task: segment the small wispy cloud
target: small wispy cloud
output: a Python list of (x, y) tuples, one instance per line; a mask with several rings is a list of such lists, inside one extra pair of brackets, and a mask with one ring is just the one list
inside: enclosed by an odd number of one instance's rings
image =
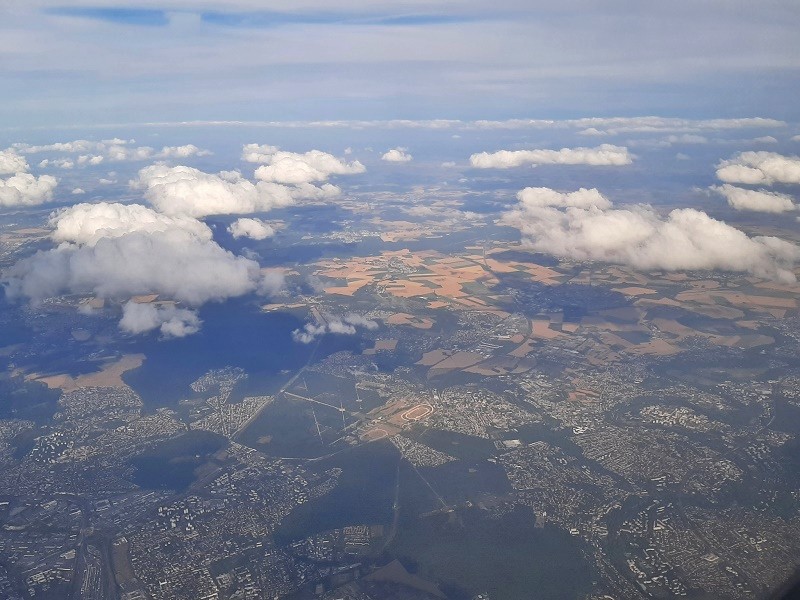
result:
[(130, 8), (102, 7), (74, 7), (64, 6), (60, 7), (47, 8), (45, 12), (52, 15), (96, 20), (125, 25), (148, 26), (165, 26), (169, 24), (169, 17), (165, 11), (154, 9)]

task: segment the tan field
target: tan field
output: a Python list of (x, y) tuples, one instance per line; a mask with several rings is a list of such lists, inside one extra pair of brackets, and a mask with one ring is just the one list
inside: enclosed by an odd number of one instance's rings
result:
[(688, 291), (682, 292), (676, 295), (676, 300), (683, 302), (698, 302), (708, 304), (715, 304), (717, 297), (734, 305), (754, 309), (768, 309), (772, 308), (787, 309), (797, 308), (797, 300), (793, 298), (788, 298), (769, 296), (742, 294), (744, 293), (721, 290), (715, 290), (711, 292), (702, 292)]
[(449, 303), (443, 301), (438, 300), (434, 301), (430, 301), (428, 304), (428, 308), (433, 309), (445, 308), (445, 307), (449, 306)]
[(390, 316), (386, 321), (387, 324), (398, 325), (408, 325), (420, 329), (431, 329), (434, 323), (431, 319), (422, 317), (416, 317), (406, 313), (397, 313)]
[(515, 349), (510, 352), (509, 351), (509, 355), (514, 357), (521, 358), (527, 356), (533, 349), (536, 343), (534, 339), (529, 338), (519, 346)]
[(481, 361), (485, 358), (482, 354), (474, 352), (463, 351), (461, 352), (457, 352), (434, 365), (432, 370), (440, 371), (451, 370), (459, 370), (473, 365)]
[(655, 294), (659, 293), (657, 291), (649, 288), (630, 286), (632, 287), (618, 288), (612, 290), (623, 294), (629, 296), (635, 297)]
[(348, 296), (355, 294), (358, 290), (367, 285), (371, 282), (370, 279), (353, 279), (355, 280), (348, 281), (346, 286), (332, 287), (328, 287), (324, 288), (325, 293), (330, 294), (336, 294)]
[(539, 320), (534, 320), (532, 323), (532, 336), (533, 336), (549, 340), (555, 339), (563, 335), (561, 332), (551, 329), (549, 321)]
[[(429, 377), (453, 369), (488, 376), (528, 369), (525, 365), (518, 367), (515, 363), (532, 353), (538, 344), (558, 344), (565, 340), (585, 339), (587, 343), (581, 346), (589, 364), (598, 365), (621, 360), (620, 353), (666, 356), (681, 352), (684, 340), (701, 337), (716, 345), (747, 348), (774, 343), (771, 337), (758, 334), (759, 322), (746, 317), (746, 310), (756, 310), (779, 317), (798, 308), (798, 300), (790, 295), (800, 291), (800, 286), (753, 280), (752, 285), (764, 291), (758, 295), (735, 291), (736, 283), (728, 280), (723, 284), (709, 277), (693, 281), (684, 273), (643, 273), (617, 265), (585, 269), (567, 281), (606, 285), (633, 300), (633, 306), (609, 309), (582, 318), (580, 323), (564, 322), (561, 312), (529, 321), (530, 334), (513, 333), (508, 339), (518, 346), (506, 355), (487, 358), (477, 353), (436, 350), (425, 354), (417, 364), (430, 368)], [(374, 281), (386, 293), (401, 299), (425, 298), (428, 308), (485, 312), (506, 320), (511, 314), (497, 307), (506, 297), (492, 294), (492, 287), (498, 283), (497, 276), (514, 273), (546, 285), (556, 285), (568, 280), (558, 269), (536, 264), (498, 258), (505, 250), (521, 248), (518, 244), (496, 244), (491, 247), (476, 245), (460, 255), (444, 255), (436, 251), (413, 252), (408, 249), (385, 251), (376, 256), (319, 261), (317, 274), (347, 283), (326, 288), (328, 294), (350, 295)], [(682, 308), (710, 318), (732, 320), (745, 331), (723, 335), (696, 330), (670, 319), (657, 318), (650, 321), (647, 317), (648, 309), (661, 306)], [(432, 320), (398, 312), (384, 320), (389, 325), (406, 325), (428, 330), (434, 324)], [(638, 345), (617, 332), (649, 332), (651, 324), (665, 335)], [(411, 231), (408, 222), (393, 222), (396, 231)], [(373, 354), (382, 349), (378, 344), (366, 354)]]
[(158, 294), (150, 294), (148, 295), (143, 295), (133, 296), (131, 299), (134, 303), (139, 304), (144, 304), (151, 303), (155, 302), (158, 298)]
[(121, 377), (125, 372), (138, 368), (143, 364), (145, 356), (141, 354), (125, 355), (116, 362), (108, 363), (99, 372), (80, 375), (74, 378), (67, 374), (44, 376), (33, 374), (26, 375), (26, 380), (39, 381), (46, 384), (51, 389), (59, 388), (66, 392), (88, 387), (127, 387)]
[(648, 354), (666, 356), (672, 355), (681, 352), (680, 348), (670, 343), (665, 340), (656, 338), (646, 343), (637, 345), (630, 350), (632, 353), (639, 354)]
[(679, 302), (670, 298), (640, 298), (634, 303), (638, 306), (644, 307), (651, 306), (665, 306), (678, 307), (683, 305)]
[(384, 340), (377, 340), (375, 344), (375, 349), (378, 350), (391, 351), (395, 350), (398, 342), (398, 340), (394, 339), (388, 339)]
[(437, 349), (424, 353), (421, 359), (416, 364), (423, 366), (432, 366), (444, 360), (452, 355), (452, 353), (441, 349)]

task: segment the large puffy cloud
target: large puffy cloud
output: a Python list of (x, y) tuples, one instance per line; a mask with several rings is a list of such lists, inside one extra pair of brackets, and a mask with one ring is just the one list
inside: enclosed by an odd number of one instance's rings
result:
[(308, 183), (327, 180), (328, 174), (316, 168), (304, 160), (293, 157), (286, 157), (268, 165), (264, 165), (256, 169), (255, 173), (255, 177), (260, 180), (285, 184), (293, 184)]
[(772, 213), (780, 213), (790, 211), (796, 208), (792, 198), (788, 195), (762, 190), (751, 190), (726, 184), (719, 186), (711, 186), (711, 190), (716, 192), (725, 198), (730, 206), (737, 210), (742, 210)]
[(179, 308), (172, 305), (159, 306), (148, 303), (137, 303), (133, 301), (129, 301), (123, 305), (123, 315), (119, 323), (120, 329), (129, 333), (137, 334), (158, 329), (164, 337), (184, 337), (199, 331), (201, 322), (196, 312), (192, 310)]
[[(188, 215), (164, 215), (144, 206), (103, 203), (80, 204), (54, 212), (50, 218), (53, 240), (61, 244), (55, 248), (39, 252), (18, 262), (4, 273), (3, 283), (9, 298), (27, 298), (34, 302), (63, 294), (90, 294), (105, 298), (124, 300), (136, 295), (153, 294), (192, 307), (253, 292), (270, 295), (284, 287), (281, 273), (263, 272), (255, 261), (229, 252), (213, 242), (211, 228)], [(200, 321), (193, 310), (172, 305), (139, 305), (129, 302), (124, 305), (120, 329), (136, 334), (158, 328), (164, 337), (180, 337), (199, 331)]]
[(216, 175), (203, 172), (187, 166), (169, 167), (162, 165), (154, 165), (140, 170), (135, 185), (144, 189), (145, 198), (160, 212), (169, 215), (185, 215), (200, 217), (216, 214), (244, 214), (270, 210), (275, 207), (290, 205), (294, 200), (290, 190), (282, 186), (265, 184), (256, 185), (235, 172), (223, 172)]
[(299, 200), (323, 200), (337, 197), (342, 192), (339, 188), (330, 184), (318, 186), (308, 183), (301, 183), (291, 186), (265, 181), (254, 184), (235, 171), (224, 171), (217, 174), (206, 173), (197, 169), (184, 166), (170, 167), (163, 165), (153, 165), (139, 171), (138, 178), (131, 183), (134, 187), (144, 189), (144, 197), (160, 212), (170, 215), (189, 215), (197, 218), (217, 214), (246, 214), (265, 211), (290, 205)]
[(37, 177), (27, 172), (29, 167), (25, 158), (17, 153), (16, 149), (11, 148), (0, 151), (0, 175), (12, 175), (5, 179), (0, 179), (0, 207), (35, 206), (52, 200), (54, 190), (58, 182), (57, 178), (47, 175)]
[[(245, 179), (237, 172), (205, 173), (194, 168), (154, 165), (141, 170), (133, 186), (142, 188), (152, 207), (114, 203), (79, 204), (51, 214), (52, 239), (61, 245), (21, 260), (5, 272), (2, 281), (9, 298), (27, 298), (34, 302), (63, 294), (91, 294), (101, 297), (122, 300), (138, 295), (153, 294), (192, 307), (253, 292), (270, 295), (283, 287), (283, 275), (275, 272), (263, 272), (256, 261), (229, 252), (214, 242), (211, 229), (197, 218), (213, 214), (251, 213), (289, 204), (300, 198), (325, 199), (339, 194), (341, 190), (329, 184), (318, 187), (304, 181), (292, 186), (266, 181), (254, 183)], [(143, 307), (129, 303), (123, 307), (122, 330), (134, 333), (158, 329), (166, 336), (184, 336), (199, 330), (200, 322), (193, 311), (170, 305)], [(262, 239), (274, 233), (266, 223), (253, 219), (243, 219), (233, 225), (231, 232)]]
[(255, 177), (261, 181), (285, 184), (301, 184), (327, 181), (331, 175), (342, 175), (363, 173), (367, 169), (358, 161), (348, 162), (341, 160), (330, 154), (317, 150), (312, 150), (305, 153), (297, 153), (281, 151), (274, 147), (249, 144), (243, 148), (243, 158), (248, 161), (266, 163), (255, 171)]
[(632, 158), (627, 148), (608, 144), (603, 144), (594, 148), (563, 148), (559, 150), (540, 149), (512, 151), (503, 150), (492, 153), (483, 152), (471, 155), (470, 162), (473, 167), (480, 168), (499, 168), (503, 169), (528, 165), (560, 164), (567, 165), (618, 166), (631, 164)]
[(388, 162), (410, 162), (413, 158), (413, 156), (407, 152), (407, 148), (399, 147), (395, 147), (397, 148), (390, 149), (381, 156), (381, 160)]
[(25, 158), (17, 153), (15, 149), (10, 148), (5, 150), (0, 151), (0, 175), (9, 175), (28, 171), (29, 167)]
[(39, 205), (52, 200), (54, 190), (59, 180), (49, 175), (43, 175), (36, 177), (28, 173), (20, 172), (6, 179), (0, 179), (0, 207), (31, 206)]
[(601, 209), (610, 208), (613, 204), (596, 189), (581, 188), (575, 192), (562, 193), (552, 189), (543, 187), (529, 187), (518, 192), (517, 197), (523, 209), (549, 206), (556, 207), (571, 207), (586, 208), (595, 207)]
[(62, 244), (51, 250), (41, 251), (15, 264), (6, 273), (7, 294), (12, 297), (26, 297), (35, 301), (67, 293), (93, 294), (101, 297), (121, 299), (139, 294), (159, 294), (192, 306), (242, 295), (257, 289), (261, 279), (259, 267), (255, 261), (233, 254), (214, 243), (199, 238), (186, 230), (174, 230), (149, 232), (137, 231), (117, 237), (99, 239), (92, 245)]
[(795, 262), (800, 259), (800, 249), (795, 245), (773, 237), (749, 237), (742, 232), (695, 209), (675, 209), (664, 219), (648, 206), (638, 205), (623, 209), (602, 208), (611, 204), (607, 202), (586, 207), (573, 206), (565, 193), (561, 202), (552, 201), (545, 206), (523, 202), (502, 217), (502, 223), (519, 228), (525, 243), (534, 250), (577, 260), (592, 260), (626, 264), (640, 269), (695, 270), (716, 269), (751, 273), (758, 276), (793, 281), (795, 277), (791, 270)]
[(287, 183), (291, 184), (308, 183), (319, 181), (325, 181), (332, 175), (350, 175), (366, 171), (365, 166), (356, 160), (349, 163), (341, 160), (330, 154), (316, 150), (312, 150), (303, 154), (299, 154), (292, 152), (277, 152), (271, 156), (268, 163), (256, 169), (255, 177), (263, 181), (272, 181), (276, 183)]
[(740, 153), (732, 159), (721, 161), (717, 166), (716, 176), (722, 181), (729, 183), (756, 184), (771, 185), (775, 183), (786, 183), (795, 184), (800, 183), (800, 157), (794, 156), (788, 157), (777, 153), (761, 151), (750, 151)]
[(213, 238), (211, 229), (203, 223), (193, 218), (182, 215), (170, 216), (159, 213), (147, 207), (137, 204), (125, 205), (117, 203), (100, 202), (95, 204), (82, 203), (54, 212), (50, 218), (50, 225), (55, 228), (51, 237), (57, 242), (71, 242), (93, 246), (102, 238), (115, 238), (135, 232), (164, 232), (178, 229), (187, 231), (200, 240), (209, 241)]
[(275, 232), (273, 228), (267, 223), (259, 219), (251, 218), (240, 218), (231, 224), (228, 228), (228, 232), (235, 238), (245, 237), (256, 240), (262, 240), (273, 236)]

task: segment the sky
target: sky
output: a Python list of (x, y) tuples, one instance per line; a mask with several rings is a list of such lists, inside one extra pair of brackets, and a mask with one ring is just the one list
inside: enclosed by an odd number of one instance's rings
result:
[[(271, 254), (292, 230), (292, 207), (334, 211), (346, 228), (354, 197), (396, 201), (394, 208), (409, 217), (478, 226), (498, 224), (529, 249), (566, 259), (616, 263), (644, 270), (718, 270), (795, 284), (799, 275), (800, 150), (800, 4), (795, 0), (678, 0), (668, 3), (621, 0), (497, 0), (489, 4), (463, 0), (360, 1), (150, 0), (94, 0), (86, 5), (54, 0), (2, 0), (0, 12), (0, 227), (28, 222), (49, 231), (39, 253), (24, 252), (0, 272), (4, 298), (37, 306), (58, 295), (96, 296), (116, 303), (120, 331), (180, 337), (200, 331), (202, 306), (249, 294), (263, 299), (294, 293), (281, 275), (268, 269)], [(141, 307), (130, 298), (151, 293), (177, 304)], [(329, 331), (312, 322), (295, 339), (304, 344)], [(339, 332), (370, 326), (354, 317), (337, 321)], [(440, 204), (442, 189), (453, 202)]]
[(536, 0), (499, 0), (489, 3), (460, 0), (386, 2), (345, 0), (334, 3), (324, 0), (274, 1), (96, 0), (74, 3), (57, 0), (4, 0), (0, 5), (0, 129), (31, 130), (37, 128), (202, 120), (278, 121), (342, 119), (488, 119), (658, 115), (691, 118), (767, 117), (800, 122), (797, 96), (800, 91), (800, 5), (794, 0), (766, 0), (756, 3), (739, 0), (676, 0), (668, 3), (627, 0), (565, 0), (555, 3)]

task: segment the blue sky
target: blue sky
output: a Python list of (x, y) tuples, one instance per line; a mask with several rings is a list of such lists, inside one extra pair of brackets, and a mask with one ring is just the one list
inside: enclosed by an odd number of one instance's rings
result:
[(551, 2), (508, 0), (486, 3), (458, 0), (389, 2), (344, 0), (334, 4), (318, 0), (274, 1), (266, 12), (263, 1), (235, 0), (230, 2), (170, 0), (104, 0), (75, 4), (46, 0), (10, 0), (0, 5), (0, 89), (4, 90), (0, 113), (0, 129), (184, 120), (424, 119), (436, 118), (497, 119), (660, 114), (696, 118), (760, 116), (799, 121), (797, 95), (800, 90), (800, 5), (794, 0), (767, 0), (757, 3), (736, 0), (678, 1), (667, 3), (579, 0)]

